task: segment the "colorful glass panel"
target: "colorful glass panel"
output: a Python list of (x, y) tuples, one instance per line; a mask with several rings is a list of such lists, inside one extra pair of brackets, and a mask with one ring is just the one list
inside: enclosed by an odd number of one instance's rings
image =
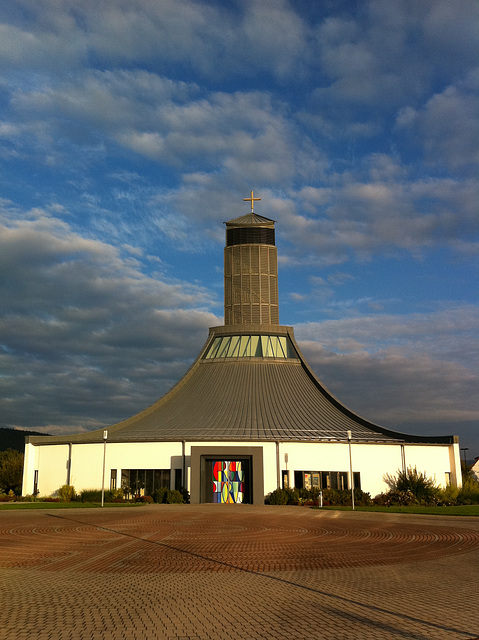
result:
[(215, 461), (213, 467), (213, 503), (242, 503), (244, 498), (245, 489), (244, 480), (244, 465), (242, 461)]

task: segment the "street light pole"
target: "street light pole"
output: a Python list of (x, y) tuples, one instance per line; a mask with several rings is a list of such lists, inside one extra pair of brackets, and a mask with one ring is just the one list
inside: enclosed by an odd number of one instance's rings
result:
[(102, 482), (102, 491), (101, 506), (104, 507), (104, 494), (105, 474), (106, 452), (106, 446), (108, 434), (108, 430), (104, 430), (103, 433), (103, 440), (104, 444), (103, 451), (103, 461)]
[(465, 472), (467, 467), (466, 453), (469, 449), (466, 447), (462, 448), (461, 449), (462, 453), (463, 451), (464, 464)]
[(347, 431), (349, 450), (349, 456), (350, 470), (351, 488), (352, 510), (355, 510), (354, 495), (354, 480), (352, 462), (352, 455), (351, 444), (352, 434), (351, 429)]

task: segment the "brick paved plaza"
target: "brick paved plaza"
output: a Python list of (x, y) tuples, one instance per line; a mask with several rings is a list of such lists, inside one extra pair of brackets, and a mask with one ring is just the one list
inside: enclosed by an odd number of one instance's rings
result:
[(299, 507), (257, 507), (246, 505), (150, 505), (127, 509), (85, 509), (0, 512), (0, 640), (59, 640), (230, 639), (375, 639), (457, 640), (479, 637), (478, 579), (479, 575), (479, 519), (313, 510)]

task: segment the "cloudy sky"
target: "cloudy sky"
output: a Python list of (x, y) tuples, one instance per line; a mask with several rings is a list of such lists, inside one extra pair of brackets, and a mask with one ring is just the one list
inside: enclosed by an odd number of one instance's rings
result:
[(280, 287), (280, 323), (291, 325), (307, 359), (325, 385), (352, 410), (384, 426), (415, 434), (458, 434), (470, 458), (479, 454), (479, 231), (477, 166), (479, 142), (479, 3), (475, 0), (326, 0), (318, 1), (254, 0), (13, 0), (0, 4), (0, 426), (33, 429), (50, 433), (74, 433), (108, 425), (136, 413), (158, 399), (185, 371), (205, 341), (208, 327), (223, 324), (223, 222), (250, 211), (243, 199), (252, 189), (261, 199), (254, 211), (277, 221)]

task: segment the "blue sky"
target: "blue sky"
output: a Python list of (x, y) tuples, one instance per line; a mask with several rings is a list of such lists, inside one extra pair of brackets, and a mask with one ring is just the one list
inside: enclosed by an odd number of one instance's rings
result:
[(353, 411), (386, 427), (417, 434), (458, 434), (470, 458), (479, 455), (478, 163), (479, 135), (479, 4), (474, 0), (307, 1), (257, 0), (223, 2), (182, 0), (17, 0), (0, 4), (0, 426), (33, 429), (50, 433), (73, 433), (105, 426), (136, 413), (158, 399), (182, 375), (205, 341), (208, 327), (223, 323), (223, 222), (248, 212), (250, 189), (261, 198), (254, 211), (276, 220), (279, 261), (280, 323), (293, 326), (302, 350), (322, 382)]

